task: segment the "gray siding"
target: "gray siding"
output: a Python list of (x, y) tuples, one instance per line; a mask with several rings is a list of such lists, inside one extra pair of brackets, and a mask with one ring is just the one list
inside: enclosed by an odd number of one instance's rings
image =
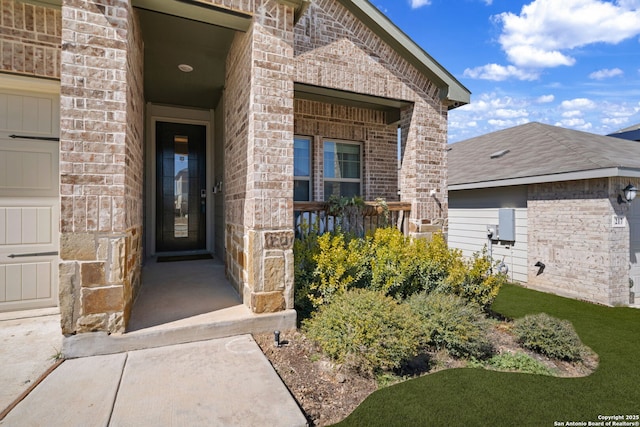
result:
[[(477, 208), (473, 209), (449, 208), (449, 220), (448, 243), (452, 248), (460, 249), (465, 257), (471, 257), (473, 253), (481, 251), (488, 243), (486, 231), (487, 225), (498, 224), (498, 208)], [(528, 239), (527, 226), (527, 208), (515, 208), (516, 239), (513, 243), (501, 242), (494, 242), (492, 246), (494, 260), (503, 261), (509, 268), (509, 278), (516, 281), (526, 283), (528, 273), (527, 262), (527, 243)]]

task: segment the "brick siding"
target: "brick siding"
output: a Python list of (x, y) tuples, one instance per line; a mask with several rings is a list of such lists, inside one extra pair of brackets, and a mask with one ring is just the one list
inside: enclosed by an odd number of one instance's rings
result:
[(297, 99), (295, 103), (295, 134), (312, 137), (313, 142), (312, 153), (313, 157), (312, 162), (313, 200), (320, 201), (324, 200), (323, 174), (324, 167), (323, 150), (323, 139), (352, 141), (361, 143), (363, 156), (362, 196), (366, 200), (373, 200), (379, 196), (389, 201), (398, 201), (398, 194), (397, 125), (386, 125), (386, 114), (381, 111)]
[[(61, 292), (74, 296), (73, 306), (60, 305), (65, 333), (93, 331), (123, 332), (140, 279), (141, 264), (143, 145), (142, 41), (135, 13), (127, 2), (83, 0), (62, 6), (61, 104), (60, 166), (61, 182)], [(105, 272), (105, 280), (97, 284), (86, 280), (85, 263), (98, 263)]]
[[(629, 257), (629, 228), (612, 228), (612, 214), (624, 214), (625, 206), (617, 204), (618, 190), (628, 183), (619, 179), (598, 179), (529, 185), (528, 218), (528, 237), (529, 241), (528, 256), (529, 273), (528, 286), (575, 298), (611, 305), (628, 303), (629, 293), (628, 279)], [(544, 272), (538, 276), (538, 267), (533, 266), (539, 261), (545, 264)]]
[(61, 16), (60, 10), (33, 5), (11, 0), (1, 0), (0, 15), (0, 71), (38, 77), (59, 78), (60, 72)]
[[(403, 141), (403, 151), (400, 172), (401, 199), (413, 202), (412, 214), (413, 232), (420, 233), (426, 224), (444, 224), (447, 215), (446, 164), (447, 120), (447, 107), (439, 100), (439, 89), (338, 2), (330, 0), (318, 0), (313, 3), (295, 27), (295, 47), (294, 51), (295, 81), (303, 83), (412, 102), (413, 106), (404, 109), (401, 122)], [(429, 195), (431, 190), (436, 190), (436, 199)]]

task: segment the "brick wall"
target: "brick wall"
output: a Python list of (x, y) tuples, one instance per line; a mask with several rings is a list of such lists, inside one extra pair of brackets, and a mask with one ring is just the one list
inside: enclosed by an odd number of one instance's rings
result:
[(59, 10), (24, 3), (13, 0), (1, 0), (0, 17), (0, 71), (40, 77), (59, 78), (60, 72), (61, 14)]
[(256, 313), (273, 312), (293, 307), (293, 233), (291, 229), (293, 218), (293, 87), (291, 62), (293, 38), (292, 30), (293, 9), (272, 0), (255, 1), (256, 14), (250, 31), (244, 34), (237, 34), (227, 59), (227, 83), (225, 93), (225, 186), (227, 265), (228, 276), (243, 296), (244, 303)]
[[(442, 225), (446, 221), (447, 209), (446, 171), (447, 107), (439, 100), (439, 89), (340, 4), (332, 0), (318, 0), (313, 3), (295, 27), (295, 48), (294, 53), (295, 81), (304, 83), (413, 102), (413, 106), (405, 109), (402, 114), (401, 126), (403, 130), (403, 150), (400, 172), (401, 200), (412, 201), (412, 231), (417, 234), (433, 230), (433, 224)], [(436, 190), (437, 198), (429, 196), (431, 190)]]
[(312, 164), (313, 200), (320, 201), (324, 200), (323, 173), (323, 139), (352, 141), (361, 143), (363, 156), (362, 196), (367, 200), (373, 200), (379, 196), (389, 201), (398, 201), (398, 194), (397, 127), (394, 125), (387, 125), (385, 112), (297, 99), (295, 103), (295, 134), (313, 138), (313, 157)]
[[(629, 228), (612, 228), (612, 214), (624, 214), (624, 206), (618, 204), (616, 199), (622, 183), (615, 179), (598, 179), (529, 185), (528, 218), (528, 263), (529, 267), (528, 286), (575, 298), (611, 305), (628, 303)], [(533, 266), (539, 261), (545, 264), (544, 272), (538, 276), (538, 267)]]
[(64, 2), (62, 10), (61, 101), (60, 169), (61, 177), (61, 255), (60, 294), (64, 333), (94, 331), (123, 332), (135, 293), (140, 281), (143, 165), (142, 150), (143, 105), (142, 90), (142, 45), (136, 17), (128, 2), (82, 0)]

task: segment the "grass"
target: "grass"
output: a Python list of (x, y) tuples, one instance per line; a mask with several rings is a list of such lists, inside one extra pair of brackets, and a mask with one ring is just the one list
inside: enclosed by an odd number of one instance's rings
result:
[(561, 378), (529, 374), (498, 372), (475, 368), (446, 370), (379, 390), (367, 398), (340, 426), (537, 426), (553, 426), (555, 422), (597, 422), (599, 415), (639, 415), (640, 409), (640, 310), (620, 307), (614, 308), (595, 305), (509, 285), (503, 288), (493, 306), (493, 310), (507, 317), (516, 318), (541, 312), (572, 322), (582, 341), (600, 356), (599, 368), (591, 375), (583, 378)]

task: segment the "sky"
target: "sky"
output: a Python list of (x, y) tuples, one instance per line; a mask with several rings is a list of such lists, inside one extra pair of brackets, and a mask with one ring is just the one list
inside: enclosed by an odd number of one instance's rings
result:
[(449, 111), (449, 143), (455, 142), (533, 121), (604, 135), (640, 123), (640, 0), (370, 0), (374, 5), (467, 88), (472, 92), (471, 104)]

